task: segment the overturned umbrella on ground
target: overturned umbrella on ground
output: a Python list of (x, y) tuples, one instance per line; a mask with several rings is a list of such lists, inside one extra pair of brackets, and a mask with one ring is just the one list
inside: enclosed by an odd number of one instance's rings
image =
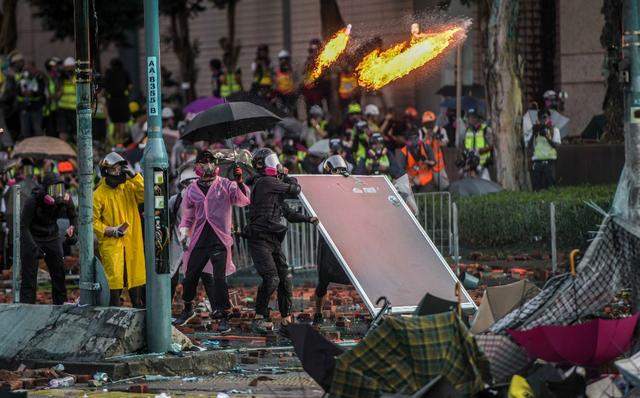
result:
[(528, 367), (533, 361), (533, 360), (524, 349), (511, 340), (509, 336), (490, 334), (475, 335), (475, 339), (479, 348), (484, 354), (490, 364), (490, 369), (493, 380), (499, 383), (506, 382), (514, 375), (517, 374)]
[(71, 158), (76, 158), (76, 153), (68, 143), (58, 138), (46, 136), (28, 137), (17, 144), (12, 155), (14, 157), (26, 157), (42, 159), (64, 160)]
[(249, 102), (230, 102), (217, 105), (205, 111), (198, 114), (188, 125), (181, 139), (192, 142), (199, 141), (218, 141), (250, 133), (267, 129), (272, 127), (282, 119), (263, 107)]
[(337, 358), (330, 392), (330, 396), (351, 397), (377, 397), (384, 393), (400, 393), (408, 395), (415, 393), (439, 376), (453, 387), (457, 392), (469, 396), (478, 393), (490, 379), (487, 362), (461, 320), (453, 311), (434, 315), (406, 318), (388, 317), (352, 349)]
[(492, 325), (506, 315), (519, 307), (539, 293), (540, 289), (531, 282), (527, 280), (522, 280), (517, 282), (505, 285), (488, 287), (485, 291), (481, 302), (471, 328), (471, 332), (475, 334), (484, 332)]

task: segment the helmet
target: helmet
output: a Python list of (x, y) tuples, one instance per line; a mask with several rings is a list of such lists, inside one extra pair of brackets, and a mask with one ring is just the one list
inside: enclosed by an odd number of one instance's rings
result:
[(175, 116), (173, 110), (169, 107), (163, 107), (161, 115), (162, 119), (169, 119), (174, 117)]
[(265, 147), (259, 149), (254, 153), (252, 161), (252, 165), (255, 170), (263, 174), (272, 176), (276, 176), (282, 167), (280, 163), (277, 155), (270, 149)]
[(415, 107), (410, 106), (406, 108), (404, 112), (404, 115), (415, 119), (416, 118), (418, 117), (418, 113)]
[(193, 167), (185, 167), (180, 173), (178, 178), (179, 184), (183, 185), (183, 186), (190, 182), (190, 181), (198, 178), (195, 172)]
[(376, 105), (372, 104), (370, 104), (365, 107), (365, 109), (364, 114), (368, 116), (370, 115), (373, 116), (378, 116), (380, 113), (379, 109)]
[(219, 158), (212, 150), (208, 149), (204, 149), (204, 150), (199, 151), (195, 159), (195, 163), (217, 162), (218, 158)]
[(342, 140), (338, 138), (333, 138), (329, 140), (329, 145), (330, 153), (335, 154), (336, 154), (341, 151), (342, 151), (343, 147)]
[(63, 63), (63, 67), (75, 67), (76, 63), (76, 60), (72, 57), (68, 57), (64, 59)]
[(140, 104), (136, 101), (130, 101), (128, 105), (130, 114), (134, 114), (137, 113), (140, 109)]
[(20, 61), (24, 61), (24, 56), (19, 52), (14, 52), (10, 57), (10, 63), (12, 63), (12, 64)]
[(370, 145), (380, 144), (384, 142), (384, 140), (383, 136), (379, 133), (375, 133), (373, 134), (372, 134), (369, 140)]
[(431, 111), (425, 111), (422, 115), (422, 123), (432, 122), (436, 120), (436, 115)]
[(553, 90), (547, 90), (543, 95), (543, 99), (554, 99), (557, 97), (557, 93)]
[(49, 70), (55, 67), (61, 63), (61, 62), (60, 58), (54, 56), (49, 58), (45, 61), (45, 67), (48, 71)]
[(290, 58), (290, 53), (286, 50), (284, 49), (280, 51), (277, 56), (278, 56), (278, 59)]
[(119, 175), (121, 171), (122, 166), (126, 165), (127, 161), (119, 154), (116, 152), (112, 152), (107, 155), (103, 159), (99, 164), (100, 169), (103, 174), (115, 175)]
[(472, 108), (467, 111), (467, 116), (469, 117), (474, 116), (480, 118), (480, 114), (479, 113), (476, 109)]
[(309, 43), (309, 48), (310, 50), (314, 50), (318, 49), (321, 45), (321, 41), (319, 39), (315, 38), (313, 39), (311, 39)]
[(348, 175), (348, 168), (346, 163), (342, 156), (338, 155), (332, 155), (323, 162), (323, 170), (324, 174), (337, 174)]
[(314, 105), (310, 108), (309, 113), (312, 116), (318, 117), (322, 117), (324, 113), (322, 109), (319, 105)]
[(353, 102), (355, 103), (350, 103), (348, 106), (348, 114), (358, 114), (362, 113), (362, 110), (360, 105), (361, 104)]

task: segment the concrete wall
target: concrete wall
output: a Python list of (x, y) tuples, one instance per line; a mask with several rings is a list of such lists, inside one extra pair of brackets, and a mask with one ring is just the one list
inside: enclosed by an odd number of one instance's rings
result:
[(589, 122), (592, 116), (602, 113), (602, 104), (605, 93), (604, 78), (602, 74), (602, 66), (604, 59), (604, 51), (600, 44), (599, 39), (604, 23), (604, 18), (600, 12), (602, 5), (602, 0), (558, 0), (559, 30), (560, 88), (568, 93), (568, 98), (565, 104), (565, 114), (571, 119), (570, 126), (570, 134), (579, 135)]

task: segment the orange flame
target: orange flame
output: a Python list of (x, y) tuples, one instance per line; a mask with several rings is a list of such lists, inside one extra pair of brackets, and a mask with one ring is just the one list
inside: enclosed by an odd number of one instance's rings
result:
[(464, 36), (465, 32), (464, 28), (457, 26), (435, 33), (421, 33), (413, 32), (412, 39), (395, 45), (388, 49), (381, 52), (377, 49), (366, 55), (355, 69), (358, 76), (358, 84), (363, 87), (376, 90), (422, 66), (435, 58)]
[(350, 37), (351, 25), (347, 25), (347, 27), (339, 31), (327, 41), (321, 50), (315, 62), (315, 66), (307, 78), (305, 82), (308, 85), (312, 83), (319, 78), (324, 70), (336, 61), (339, 56), (344, 52)]

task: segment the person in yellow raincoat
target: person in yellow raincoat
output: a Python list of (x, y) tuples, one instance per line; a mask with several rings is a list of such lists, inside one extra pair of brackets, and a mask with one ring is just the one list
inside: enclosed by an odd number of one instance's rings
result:
[(135, 174), (124, 158), (113, 151), (100, 162), (100, 169), (103, 177), (94, 192), (93, 209), (93, 228), (98, 240), (100, 257), (108, 280), (111, 295), (110, 306), (121, 306), (120, 298), (123, 288), (127, 288), (134, 307), (144, 308), (144, 286), (146, 282), (146, 275), (141, 221), (138, 209), (138, 205), (144, 202), (144, 180), (140, 174)]

